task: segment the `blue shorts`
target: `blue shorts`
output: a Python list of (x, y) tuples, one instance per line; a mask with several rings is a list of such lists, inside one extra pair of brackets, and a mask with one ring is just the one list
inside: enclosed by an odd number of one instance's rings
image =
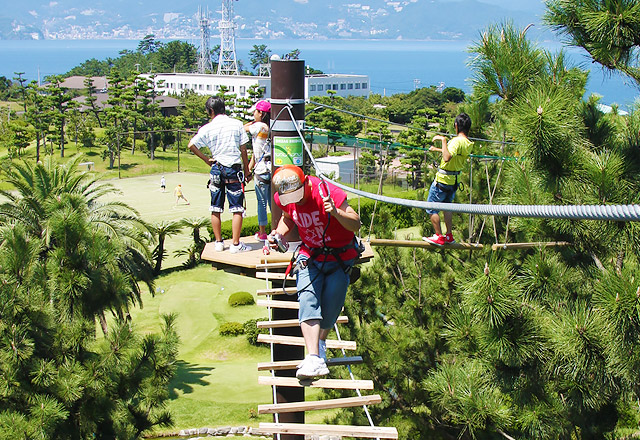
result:
[(241, 165), (238, 164), (231, 167), (227, 167), (216, 163), (211, 168), (210, 174), (211, 182), (209, 186), (211, 194), (211, 201), (210, 212), (216, 212), (220, 213), (224, 211), (225, 193), (229, 202), (229, 212), (236, 213), (241, 213), (245, 211), (243, 204), (244, 202), (244, 194), (240, 177), (244, 178), (241, 171)]
[[(320, 328), (325, 329), (331, 329), (339, 316), (344, 304), (350, 280), (350, 276), (343, 269), (339, 261), (318, 262), (302, 255), (297, 260), (298, 265), (305, 261), (307, 266), (300, 269), (297, 274), (298, 299), (300, 304), (299, 313), (299, 321), (320, 320)], [(347, 267), (351, 267), (354, 263), (354, 259), (342, 262)]]
[[(457, 188), (453, 185), (438, 183), (434, 180), (431, 185), (428, 195), (427, 202), (452, 203), (454, 200)], [(426, 209), (427, 214), (431, 215), (439, 213), (439, 210)]]

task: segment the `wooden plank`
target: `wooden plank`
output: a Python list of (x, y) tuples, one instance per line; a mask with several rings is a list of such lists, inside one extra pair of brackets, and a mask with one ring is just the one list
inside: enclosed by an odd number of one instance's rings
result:
[(270, 300), (258, 299), (256, 303), (259, 306), (270, 307), (274, 308), (295, 309), (299, 309), (299, 303), (296, 301), (286, 301)]
[(266, 263), (261, 263), (256, 265), (256, 269), (286, 269), (288, 266), (289, 262), (268, 262)]
[[(284, 280), (285, 278), (285, 274), (283, 273), (271, 272), (256, 272), (255, 277), (259, 279), (278, 280)], [(286, 280), (291, 281), (295, 281), (297, 277), (290, 275), (286, 277)]]
[(264, 289), (260, 289), (256, 290), (256, 294), (259, 296), (276, 295), (285, 295), (289, 294), (289, 296), (294, 296), (297, 292), (297, 288), (295, 287), (285, 287), (284, 292), (282, 288)]
[[(304, 337), (259, 334), (257, 340), (258, 342), (300, 346), (305, 346)], [(356, 350), (356, 341), (341, 341), (328, 339), (326, 342), (326, 349), (335, 349)]]
[(562, 241), (558, 242), (541, 242), (519, 243), (514, 243), (492, 244), (492, 251), (501, 250), (515, 250), (536, 248), (547, 247), (558, 247), (569, 246), (573, 244), (569, 242)]
[(373, 381), (369, 380), (356, 380), (334, 379), (319, 379), (299, 380), (294, 377), (284, 377), (258, 376), (258, 384), (263, 385), (289, 387), (303, 387), (307, 386), (313, 388), (336, 389), (344, 389), (373, 390)]
[[(290, 319), (288, 320), (264, 321), (257, 321), (257, 328), (282, 328), (295, 327), (299, 326), (299, 319)], [(339, 324), (344, 324), (348, 322), (348, 316), (339, 316), (336, 322)]]
[(458, 243), (446, 244), (442, 246), (438, 246), (425, 241), (409, 240), (401, 240), (379, 239), (371, 239), (370, 242), (372, 246), (385, 246), (421, 248), (434, 250), (443, 249), (466, 250), (478, 250), (483, 249), (483, 245), (470, 243)]
[(258, 406), (258, 413), (263, 414), (284, 413), (288, 412), (309, 411), (352, 407), (377, 404), (382, 402), (381, 395), (369, 395), (365, 396), (344, 398), (330, 399), (318, 401), (293, 402), (289, 403), (271, 404)]
[(269, 423), (262, 422), (258, 425), (261, 431), (273, 434), (316, 435), (331, 435), (349, 437), (387, 439), (398, 439), (398, 433), (396, 428), (392, 427), (378, 427), (345, 425), (331, 425), (309, 424)]
[[(282, 361), (259, 363), (257, 365), (258, 371), (266, 371), (287, 370), (296, 369), (298, 364), (302, 363), (302, 360), (290, 360), (288, 361)], [(361, 356), (352, 356), (350, 357), (343, 357), (331, 358), (327, 360), (327, 366), (330, 367), (345, 365), (351, 365), (364, 362)]]

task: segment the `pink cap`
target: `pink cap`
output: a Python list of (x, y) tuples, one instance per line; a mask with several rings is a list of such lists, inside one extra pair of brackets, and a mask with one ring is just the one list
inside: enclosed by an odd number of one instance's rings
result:
[(263, 100), (260, 100), (253, 106), (249, 109), (249, 112), (254, 112), (252, 111), (258, 110), (264, 112), (270, 112), (271, 108), (271, 104), (267, 101)]

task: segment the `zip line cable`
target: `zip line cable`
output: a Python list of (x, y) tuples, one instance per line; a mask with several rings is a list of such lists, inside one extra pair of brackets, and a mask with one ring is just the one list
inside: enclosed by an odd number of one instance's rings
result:
[(321, 171), (293, 115), (290, 104), (286, 107), (306, 151), (319, 177), (350, 193), (382, 202), (415, 208), (479, 215), (491, 215), (535, 218), (583, 220), (622, 221), (640, 221), (640, 205), (485, 205), (430, 202), (410, 200), (379, 195), (355, 189), (332, 180)]

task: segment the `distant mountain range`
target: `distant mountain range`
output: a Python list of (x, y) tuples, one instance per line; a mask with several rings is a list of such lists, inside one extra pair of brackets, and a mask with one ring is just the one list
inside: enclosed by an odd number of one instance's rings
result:
[[(544, 2), (540, 0), (361, 0), (270, 0), (263, 2), (252, 0), (233, 1), (237, 29), (236, 36), (242, 38), (372, 39), (474, 39), (487, 25), (509, 19), (522, 26), (532, 22), (538, 24), (544, 11)], [(6, 2), (0, 14), (0, 39), (142, 38), (146, 34), (155, 34), (157, 38), (196, 38), (199, 34), (197, 15), (199, 6), (209, 7), (212, 35), (218, 34), (217, 25), (220, 18), (221, 1), (204, 5), (196, 1), (156, 0), (152, 2), (124, 0), (97, 0), (90, 2), (75, 0), (24, 0), (20, 2)], [(545, 31), (542, 26), (535, 26), (533, 32), (544, 35)]]

